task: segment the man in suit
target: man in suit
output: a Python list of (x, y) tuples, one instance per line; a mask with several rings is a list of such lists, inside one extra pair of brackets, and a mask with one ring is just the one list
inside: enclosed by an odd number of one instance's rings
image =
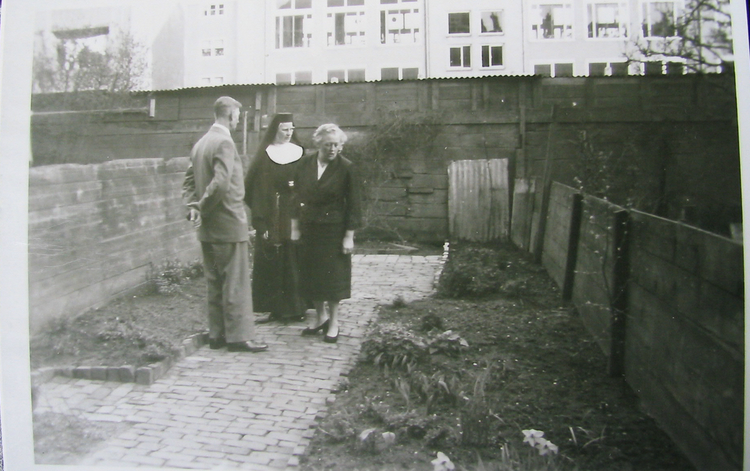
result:
[(230, 132), (235, 129), (239, 121), (241, 102), (224, 95), (215, 101), (214, 108), (215, 122), (206, 134), (196, 143), (191, 152), (191, 164), (187, 170), (183, 186), (183, 195), (187, 201), (189, 219), (196, 227), (203, 254), (204, 271), (208, 286), (207, 295), (210, 348), (219, 349), (226, 345), (230, 352), (258, 352), (267, 350), (268, 346), (255, 340), (255, 333), (249, 272), (248, 247), (248, 225), (244, 205), (244, 174), (242, 164)]

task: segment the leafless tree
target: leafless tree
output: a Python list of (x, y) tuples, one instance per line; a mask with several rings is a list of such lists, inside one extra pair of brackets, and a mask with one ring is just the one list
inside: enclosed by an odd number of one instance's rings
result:
[[(656, 2), (645, 2), (642, 6), (643, 21), (640, 29), (629, 42), (626, 54), (630, 62), (659, 64), (666, 68), (667, 73), (695, 72), (693, 73), (721, 72), (732, 59), (733, 48), (730, 0), (686, 0), (683, 8), (678, 9), (675, 2), (670, 1)], [(656, 73), (664, 72), (657, 67)], [(646, 72), (650, 73), (647, 66)]]
[[(58, 31), (52, 33), (38, 32), (33, 64), (33, 90), (38, 93), (66, 92), (71, 93), (96, 91), (108, 94), (125, 94), (142, 86), (147, 67), (145, 47), (134, 38), (130, 33), (122, 31), (111, 33), (108, 27), (89, 27), (72, 30)], [(93, 45), (92, 39), (98, 40), (99, 48)]]

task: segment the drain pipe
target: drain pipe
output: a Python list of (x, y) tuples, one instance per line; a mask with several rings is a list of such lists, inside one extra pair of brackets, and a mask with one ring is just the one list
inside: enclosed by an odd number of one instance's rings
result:
[(430, 46), (431, 42), (429, 39), (429, 19), (428, 10), (429, 0), (424, 0), (423, 15), (424, 32), (425, 52), (425, 78), (431, 78), (430, 61)]

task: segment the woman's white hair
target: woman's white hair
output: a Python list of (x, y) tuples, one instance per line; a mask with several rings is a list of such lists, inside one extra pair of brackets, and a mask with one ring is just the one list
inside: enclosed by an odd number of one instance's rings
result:
[(346, 134), (335, 124), (331, 123), (320, 125), (313, 134), (312, 139), (313, 142), (316, 147), (319, 145), (324, 135), (334, 134), (337, 138), (339, 140), (340, 144), (344, 144), (348, 138)]

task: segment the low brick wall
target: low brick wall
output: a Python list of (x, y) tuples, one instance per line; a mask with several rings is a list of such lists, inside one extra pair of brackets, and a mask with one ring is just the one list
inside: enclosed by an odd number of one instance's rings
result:
[(102, 305), (115, 297), (138, 287), (144, 283), (151, 264), (158, 264), (169, 257), (187, 261), (200, 257), (199, 246), (192, 227), (185, 219), (185, 211), (181, 199), (181, 186), (189, 159), (185, 157), (169, 159), (129, 159), (89, 165), (66, 164), (31, 168), (29, 178), (29, 263), (30, 329), (33, 334), (50, 320), (79, 313), (87, 309)]
[(641, 399), (643, 405), (700, 470), (737, 470), (742, 469), (744, 400), (744, 285), (742, 244), (681, 224), (634, 211), (631, 215), (630, 276), (626, 338), (625, 367), (626, 379)]

